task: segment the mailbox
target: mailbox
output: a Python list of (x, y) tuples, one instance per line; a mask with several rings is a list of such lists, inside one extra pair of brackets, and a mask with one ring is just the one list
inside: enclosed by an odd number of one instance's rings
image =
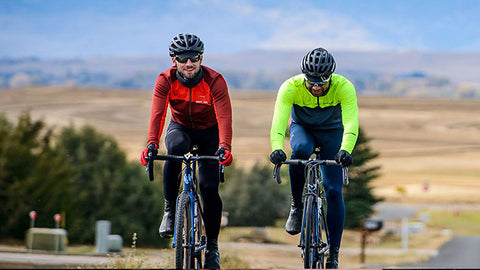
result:
[(377, 231), (381, 229), (382, 229), (383, 225), (383, 221), (382, 220), (374, 219), (365, 219), (364, 222), (363, 226), (365, 230), (372, 231)]

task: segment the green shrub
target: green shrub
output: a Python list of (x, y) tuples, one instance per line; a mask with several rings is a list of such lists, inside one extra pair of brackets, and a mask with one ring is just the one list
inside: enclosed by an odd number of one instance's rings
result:
[(225, 184), (221, 192), (224, 204), (224, 210), (229, 213), (228, 219), (231, 226), (269, 226), (274, 225), (276, 220), (285, 216), (286, 211), (288, 211), (290, 202), (289, 197), (289, 185), (278, 185), (272, 177), (273, 166), (267, 165), (260, 165), (256, 164), (249, 172), (234, 168), (229, 168), (229, 174), (226, 179)]

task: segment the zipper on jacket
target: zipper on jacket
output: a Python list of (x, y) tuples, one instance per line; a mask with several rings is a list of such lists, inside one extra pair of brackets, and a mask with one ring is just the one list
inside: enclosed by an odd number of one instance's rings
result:
[(191, 124), (192, 128), (196, 128), (195, 127), (192, 115), (192, 88), (189, 88), (189, 117)]

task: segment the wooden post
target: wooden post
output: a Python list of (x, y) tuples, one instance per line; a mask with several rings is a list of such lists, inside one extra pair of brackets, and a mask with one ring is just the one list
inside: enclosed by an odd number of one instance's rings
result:
[(360, 259), (360, 263), (364, 264), (365, 262), (365, 256), (366, 240), (368, 232), (366, 229), (362, 229), (361, 232), (361, 248)]

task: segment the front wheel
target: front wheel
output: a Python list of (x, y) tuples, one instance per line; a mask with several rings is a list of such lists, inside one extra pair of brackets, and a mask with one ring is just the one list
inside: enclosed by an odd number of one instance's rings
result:
[(305, 224), (304, 229), (304, 248), (303, 252), (304, 268), (309, 269), (318, 268), (317, 261), (317, 257), (316, 250), (317, 252), (316, 241), (316, 225), (314, 213), (314, 200), (313, 196), (307, 196), (306, 201), (304, 216), (304, 220)]
[(189, 196), (185, 193), (181, 193), (178, 200), (176, 210), (176, 217), (175, 240), (175, 269), (192, 269), (194, 266), (194, 256), (195, 244), (193, 238), (193, 232), (191, 206), (191, 201)]

